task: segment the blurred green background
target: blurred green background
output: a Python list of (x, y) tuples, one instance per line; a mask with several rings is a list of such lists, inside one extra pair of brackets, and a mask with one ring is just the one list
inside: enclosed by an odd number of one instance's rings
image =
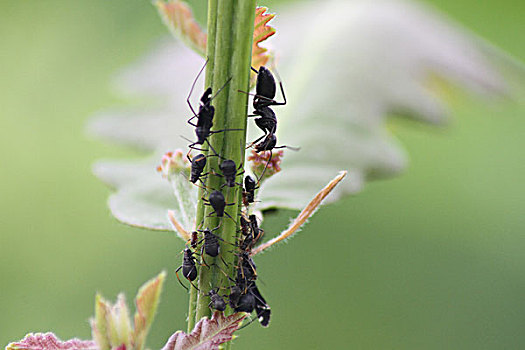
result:
[[(237, 349), (519, 349), (525, 348), (525, 132), (524, 107), (502, 102), (489, 105), (464, 94), (453, 101), (453, 124), (446, 128), (427, 127), (407, 120), (393, 120), (390, 127), (411, 153), (411, 166), (403, 177), (368, 185), (363, 193), (323, 208), (295, 240), (256, 259), (262, 280), (260, 287), (273, 310), (270, 328), (264, 330), (256, 323), (238, 333)], [(148, 0), (95, 0), (76, 2), (60, 0), (4, 1), (0, 1), (0, 109), (1, 123), (0, 152), (0, 346), (21, 338), (29, 331), (54, 331), (61, 339), (91, 337), (87, 319), (92, 315), (96, 290), (112, 301), (121, 290), (131, 299), (141, 284), (165, 268), (170, 274), (149, 340), (150, 349), (160, 348), (173, 331), (185, 328), (187, 297), (172, 272), (180, 263), (183, 243), (168, 232), (151, 232), (126, 227), (113, 220), (105, 204), (109, 191), (89, 171), (93, 161), (102, 157), (135, 157), (136, 153), (86, 138), (83, 125), (91, 113), (120, 103), (108, 88), (112, 75), (123, 66), (136, 60), (167, 32)], [(525, 59), (524, 2), (509, 0), (488, 2), (447, 0), (432, 2), (439, 8), (519, 59)], [(294, 212), (282, 212), (265, 221), (267, 235), (280, 231)], [(205, 17), (203, 9), (196, 9), (200, 19)]]

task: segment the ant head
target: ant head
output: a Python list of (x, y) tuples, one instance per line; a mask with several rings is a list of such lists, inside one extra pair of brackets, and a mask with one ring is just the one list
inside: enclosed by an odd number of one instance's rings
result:
[(211, 87), (208, 87), (203, 94), (200, 100), (203, 106), (204, 105), (208, 105), (210, 102), (211, 101), (212, 89)]
[(244, 182), (245, 184), (245, 188), (248, 192), (249, 191), (255, 190), (256, 185), (256, 181), (249, 175), (248, 174), (245, 178)]

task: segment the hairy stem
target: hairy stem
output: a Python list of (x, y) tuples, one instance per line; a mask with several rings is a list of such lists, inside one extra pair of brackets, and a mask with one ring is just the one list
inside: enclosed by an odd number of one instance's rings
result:
[[(244, 162), (244, 146), (246, 142), (246, 133), (248, 97), (237, 90), (249, 91), (249, 84), (251, 54), (255, 9), (255, 0), (209, 0), (208, 13), (208, 35), (206, 84), (212, 88), (214, 94), (231, 78), (231, 80), (212, 102), (215, 107), (214, 125), (212, 130), (237, 129), (213, 134), (209, 139), (212, 147), (225, 159), (231, 159), (239, 166)], [(210, 315), (208, 291), (216, 286), (225, 289), (231, 284), (227, 276), (233, 276), (236, 259), (234, 248), (237, 238), (239, 203), (241, 187), (221, 187), (224, 182), (223, 178), (212, 174), (219, 172), (219, 163), (223, 160), (216, 157), (208, 158), (206, 172), (211, 174), (206, 180), (206, 186), (209, 190), (207, 194), (219, 188), (224, 195), (227, 202), (226, 211), (229, 215), (219, 218), (209, 215), (214, 209), (205, 205), (201, 195), (197, 209), (197, 225), (203, 222), (202, 229), (219, 227), (214, 233), (222, 238), (219, 258), (212, 258), (203, 254), (207, 266), (199, 267), (198, 284), (199, 292), (193, 287), (190, 293), (190, 303), (188, 328), (192, 328), (196, 321)], [(242, 183), (243, 175), (239, 174), (236, 179), (236, 183)]]

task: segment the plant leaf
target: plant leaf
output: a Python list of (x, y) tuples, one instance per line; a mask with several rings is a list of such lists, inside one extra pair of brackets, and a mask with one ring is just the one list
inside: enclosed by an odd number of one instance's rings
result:
[(101, 295), (97, 294), (95, 302), (95, 317), (91, 320), (92, 334), (93, 339), (95, 340), (100, 350), (104, 350), (111, 349), (112, 340), (111, 333), (111, 329), (110, 325), (112, 316), (111, 306), (108, 302), (103, 299)]
[(267, 49), (260, 46), (259, 44), (271, 36), (275, 34), (276, 30), (272, 27), (268, 25), (268, 22), (274, 18), (276, 14), (269, 14), (265, 12), (268, 10), (266, 7), (257, 7), (256, 10), (253, 39), (252, 56), (252, 67), (259, 67), (267, 64), (269, 58), (269, 54), (267, 54)]
[(206, 47), (207, 35), (202, 30), (195, 20), (191, 9), (186, 2), (178, 0), (170, 0), (166, 2), (162, 0), (158, 0), (153, 2), (165, 24), (176, 37), (181, 39), (185, 44), (189, 46), (196, 52), (202, 56), (206, 56)]
[[(428, 123), (444, 123), (447, 112), (444, 96), (431, 85), (437, 75), (444, 82), (454, 83), (486, 96), (498, 96), (509, 92), (496, 68), (490, 65), (489, 58), (497, 53), (494, 49), (487, 55), (479, 39), (463, 31), (459, 27), (422, 5), (407, 1), (337, 1), (301, 3), (291, 9), (288, 16), (279, 14), (279, 34), (274, 40), (276, 50), (280, 53), (279, 70), (284, 78), (289, 104), (279, 109), (278, 144), (301, 146), (299, 153), (286, 150), (281, 166), (283, 171), (268, 179), (260, 188), (259, 209), (271, 207), (303, 208), (316, 189), (327, 183), (336, 172), (345, 168), (349, 170), (349, 179), (336, 188), (326, 200), (330, 202), (361, 190), (365, 181), (397, 175), (407, 166), (407, 155), (385, 126), (387, 116), (396, 112)], [(297, 33), (301, 33), (302, 40), (297, 40)]]
[(162, 350), (214, 350), (219, 349), (219, 345), (231, 340), (235, 331), (239, 328), (241, 322), (247, 315), (243, 313), (236, 313), (227, 317), (221, 312), (215, 310), (211, 320), (207, 318), (203, 318), (196, 324), (194, 329), (189, 335), (181, 331), (174, 333), (170, 338)]
[[(175, 37), (180, 39), (202, 57), (206, 57), (206, 48), (207, 34), (203, 31), (195, 20), (191, 9), (186, 2), (178, 0), (156, 0), (154, 3), (164, 23), (170, 30)], [(275, 29), (267, 24), (274, 18), (276, 14), (269, 14), (265, 12), (269, 9), (265, 7), (257, 7), (255, 16), (254, 27), (252, 55), (252, 67), (258, 67), (266, 64), (269, 58), (268, 49), (259, 46), (260, 43), (276, 33)]]
[(96, 296), (95, 313), (95, 317), (91, 319), (92, 336), (96, 343), (99, 350), (123, 349), (131, 349), (140, 350), (144, 348), (145, 340), (154, 317), (157, 308), (166, 274), (165, 272), (161, 272), (157, 277), (145, 283), (139, 290), (136, 299), (136, 312), (134, 318), (134, 329), (131, 325), (128, 308), (126, 304), (124, 294), (119, 294), (117, 301), (113, 306), (99, 295)]
[(94, 341), (84, 341), (75, 338), (67, 341), (62, 341), (52, 333), (48, 332), (49, 333), (30, 333), (25, 336), (25, 338), (18, 342), (14, 342), (7, 345), (6, 350), (99, 350)]
[(116, 192), (109, 197), (109, 206), (113, 216), (122, 222), (132, 226), (147, 228), (155, 230), (170, 230), (171, 226), (167, 217), (168, 209), (172, 209), (174, 217), (188, 229), (192, 229), (194, 224), (197, 195), (196, 187), (190, 183), (180, 174), (172, 177), (171, 181), (167, 181), (155, 170), (162, 159), (159, 155), (145, 160), (137, 161), (100, 161), (95, 164), (93, 170), (96, 176), (110, 186), (116, 188)]
[[(279, 69), (287, 93), (288, 105), (275, 108), (279, 123), (277, 130), (279, 145), (300, 146), (300, 152), (285, 150), (280, 172), (266, 180), (259, 191), (259, 210), (270, 207), (303, 208), (317, 191), (342, 169), (348, 169), (349, 180), (338, 186), (325, 201), (329, 202), (360, 190), (368, 180), (393, 176), (401, 173), (408, 163), (405, 152), (386, 127), (386, 118), (393, 112), (431, 123), (444, 123), (447, 113), (444, 96), (435, 88), (436, 77), (486, 96), (494, 96), (511, 93), (491, 62), (495, 62), (514, 87), (523, 88), (523, 67), (428, 8), (409, 1), (351, 1), (335, 0), (327, 2), (301, 2), (280, 13), (274, 21), (279, 21), (279, 34), (272, 39), (279, 52)], [(185, 123), (190, 113), (184, 102), (190, 86), (203, 63), (194, 53), (176, 43), (162, 43), (156, 51), (118, 77), (118, 87), (127, 94), (156, 96), (165, 103), (150, 113), (124, 111), (119, 116), (113, 112), (91, 123), (91, 132), (124, 144), (132, 144), (155, 151), (157, 160), (163, 152), (186, 146), (186, 142), (176, 136), (182, 134), (193, 138), (193, 129)], [(159, 185), (137, 190), (130, 187), (131, 194), (117, 203), (113, 199), (113, 213), (121, 213), (120, 220), (136, 225), (169, 230), (166, 211), (175, 208), (175, 200), (162, 197)], [(154, 170), (137, 175), (137, 187), (159, 180)], [(142, 210), (121, 214), (134, 206), (136, 200), (148, 213), (147, 217), (141, 216)], [(249, 140), (257, 138), (262, 133), (250, 123)], [(127, 173), (119, 180), (113, 178), (114, 182), (126, 182), (132, 176)], [(203, 84), (199, 81), (195, 91), (203, 91)], [(174, 80), (188, 84), (173, 84)]]
[(134, 336), (133, 336), (135, 348), (137, 350), (141, 350), (144, 346), (146, 337), (155, 315), (159, 302), (163, 284), (166, 276), (166, 272), (162, 272), (155, 278), (145, 283), (139, 290), (135, 301), (136, 305), (136, 312), (134, 318), (135, 323)]

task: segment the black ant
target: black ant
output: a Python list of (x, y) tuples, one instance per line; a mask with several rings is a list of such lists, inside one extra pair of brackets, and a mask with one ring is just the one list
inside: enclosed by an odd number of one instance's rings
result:
[(273, 149), (287, 148), (297, 152), (300, 148), (293, 147), (284, 145), (276, 147), (277, 139), (274, 133), (269, 133), (261, 142), (255, 145), (255, 151), (258, 153), (265, 151), (270, 151), (270, 156), (263, 170), (263, 171), (258, 179), (258, 185), (263, 176), (268, 166), (271, 161), (273, 154)]
[(251, 203), (254, 203), (255, 199), (255, 190), (258, 189), (257, 183), (255, 181), (250, 175), (247, 175), (244, 180), (243, 202), (244, 205), (247, 206)]
[(208, 306), (213, 309), (220, 311), (224, 311), (226, 308), (226, 303), (221, 295), (218, 294), (218, 290), (214, 289), (211, 289), (208, 294), (211, 300)]
[(204, 237), (204, 243), (203, 248), (205, 253), (210, 256), (214, 257), (218, 256), (220, 248), (219, 239), (220, 238), (209, 230), (207, 229), (203, 231)]
[[(277, 119), (275, 114), (269, 106), (284, 105), (287, 103), (282, 82), (279, 82), (280, 88), (284, 101), (282, 102), (278, 102), (274, 100), (276, 93), (276, 85), (275, 80), (271, 72), (265, 66), (261, 66), (258, 72), (255, 68), (251, 67), (251, 70), (257, 74), (256, 89), (253, 100), (253, 106), (255, 110), (253, 116), (259, 116), (255, 120), (256, 125), (265, 133), (251, 144), (254, 144), (258, 142), (268, 134), (276, 133), (277, 123)], [(252, 95), (252, 94), (239, 90), (238, 91)]]
[(254, 310), (256, 303), (255, 296), (249, 291), (244, 294), (241, 294), (234, 308), (235, 312), (245, 312), (250, 313)]
[(243, 236), (246, 236), (250, 234), (250, 229), (251, 229), (249, 220), (247, 220), (243, 214), (242, 216), (241, 214), (240, 219), (241, 232)]
[(264, 234), (264, 230), (258, 227), (258, 224), (256, 215), (253, 214), (249, 216), (250, 224), (251, 229), (254, 241), (255, 244)]
[[(197, 141), (188, 146), (192, 149), (198, 149), (194, 147), (196, 144), (202, 145), (205, 141), (212, 148), (207, 138), (212, 134), (226, 131), (237, 130), (239, 129), (227, 129), (214, 131), (210, 131), (213, 126), (213, 120), (215, 109), (211, 104), (212, 100), (220, 93), (231, 80), (231, 77), (227, 80), (223, 86), (218, 90), (216, 94), (212, 96), (212, 88), (208, 87), (200, 98), (199, 108), (199, 112), (196, 113), (190, 101), (191, 96), (197, 80), (208, 63), (208, 59), (199, 72), (193, 83), (187, 98), (187, 102), (193, 114), (193, 115), (187, 122), (191, 125), (196, 128), (195, 130), (197, 138)], [(193, 118), (197, 118), (197, 124), (192, 123)]]
[(206, 175), (208, 174), (202, 174), (207, 162), (206, 157), (204, 154), (199, 154), (191, 159), (189, 157), (189, 155), (187, 156), (191, 163), (190, 177), (189, 181), (195, 184), (199, 179), (202, 183), (202, 181), (201, 177)]
[[(244, 237), (239, 245), (241, 252), (245, 252), (249, 253), (255, 244), (260, 238), (264, 233), (264, 231), (258, 227), (257, 219), (255, 215), (249, 215), (249, 221), (242, 216), (241, 217), (241, 231)], [(253, 268), (255, 270), (255, 266), (252, 260)]]
[(238, 279), (234, 285), (230, 289), (230, 294), (228, 295), (229, 303), (230, 307), (236, 312), (244, 312), (251, 313), (255, 308), (256, 301), (254, 294), (249, 292), (249, 287), (245, 286), (243, 282)]
[(219, 165), (219, 169), (220, 169), (225, 180), (225, 184), (223, 186), (227, 185), (229, 187), (233, 187), (237, 184), (235, 181), (236, 176), (244, 173), (244, 171), (238, 174), (237, 173), (241, 168), (242, 170), (242, 163), (237, 169), (235, 162), (232, 160), (227, 160), (229, 159), (225, 160)]
[(250, 282), (254, 282), (257, 279), (256, 266), (252, 259), (249, 255), (249, 251), (242, 251), (239, 256), (239, 265), (237, 273), (237, 281), (240, 285), (245, 287), (246, 290)]
[(208, 199), (203, 199), (205, 205), (211, 205), (214, 211), (208, 215), (216, 214), (217, 217), (222, 218), (225, 214), (231, 219), (235, 222), (235, 221), (231, 215), (226, 212), (225, 211), (225, 207), (229, 205), (234, 205), (234, 203), (226, 203), (224, 196), (221, 191), (215, 191), (210, 194)]
[[(263, 327), (267, 327), (270, 321), (271, 309), (262, 296), (255, 283), (251, 281), (244, 293), (239, 285), (235, 285), (231, 288), (231, 292), (229, 296), (229, 301), (230, 305), (234, 310), (236, 312), (245, 312), (250, 313), (255, 310), (258, 320)], [(251, 324), (251, 322), (242, 327), (243, 328)]]
[(188, 279), (191, 284), (197, 289), (199, 289), (191, 283), (196, 279), (197, 275), (197, 270), (195, 262), (196, 258), (193, 256), (194, 252), (190, 249), (186, 247), (184, 250), (183, 262), (181, 266), (179, 266), (175, 272), (178, 280), (181, 285), (187, 290), (189, 289), (181, 282), (178, 273), (182, 268), (182, 273), (185, 278)]

